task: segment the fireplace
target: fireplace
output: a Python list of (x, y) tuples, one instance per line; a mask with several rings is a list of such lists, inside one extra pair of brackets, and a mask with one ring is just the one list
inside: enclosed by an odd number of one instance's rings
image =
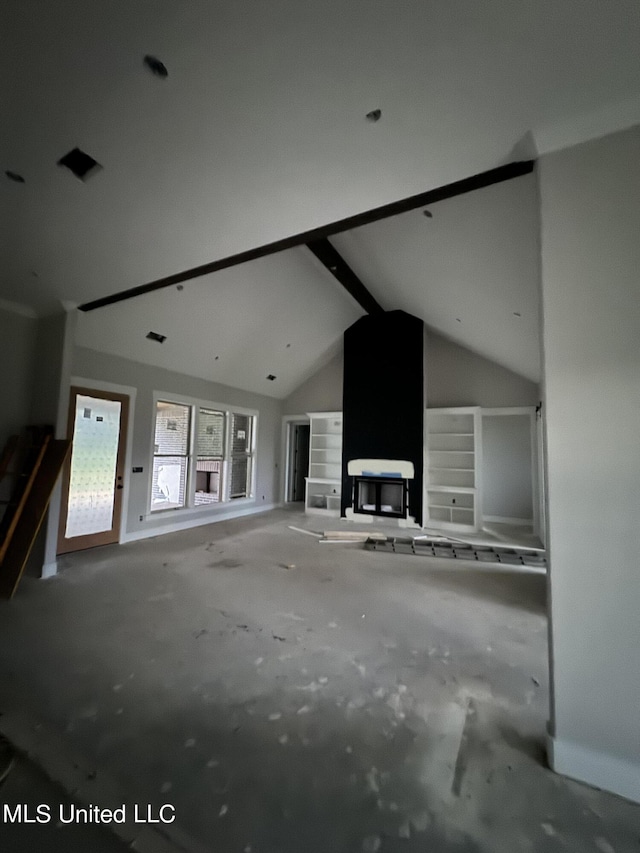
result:
[(402, 478), (390, 479), (379, 477), (364, 477), (356, 476), (354, 480), (354, 487), (353, 504), (354, 512), (382, 516), (386, 516), (398, 518), (405, 518), (407, 509), (407, 480)]
[(401, 311), (373, 313), (362, 317), (346, 330), (344, 337), (344, 357), (341, 516), (371, 523), (378, 516), (392, 519), (400, 526), (422, 526), (423, 507), (424, 428), (425, 393), (424, 372), (424, 322)]
[(351, 508), (350, 512), (356, 515), (366, 515), (387, 517), (407, 520), (410, 482), (414, 479), (414, 465), (406, 460), (354, 459), (348, 462), (348, 472), (353, 481)]

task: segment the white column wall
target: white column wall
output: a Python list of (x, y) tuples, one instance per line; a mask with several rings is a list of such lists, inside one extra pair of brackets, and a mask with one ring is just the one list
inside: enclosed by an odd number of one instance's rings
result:
[(548, 540), (550, 555), (552, 706), (550, 760), (557, 771), (640, 802), (640, 128), (636, 128), (542, 157), (539, 166), (541, 225), (544, 366), (548, 457)]

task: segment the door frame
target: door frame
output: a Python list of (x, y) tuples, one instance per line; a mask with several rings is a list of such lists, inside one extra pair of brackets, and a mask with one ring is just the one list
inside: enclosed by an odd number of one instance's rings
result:
[[(71, 376), (69, 383), (69, 400), (68, 411), (71, 412), (72, 404), (71, 390), (79, 388), (89, 393), (93, 392), (122, 395), (129, 397), (127, 433), (125, 438), (123, 466), (122, 468), (123, 482), (120, 525), (118, 531), (118, 545), (126, 540), (128, 511), (130, 499), (130, 460), (132, 459), (135, 409), (137, 390), (134, 386), (123, 385), (79, 376)], [(62, 525), (63, 511), (66, 518), (66, 508), (64, 504), (68, 498), (68, 481), (62, 483), (62, 489), (58, 535)], [(57, 549), (59, 538), (56, 542)], [(67, 432), (69, 424), (67, 421)]]
[(290, 502), (290, 485), (289, 480), (290, 470), (292, 430), (292, 425), (297, 424), (310, 424), (310, 419), (308, 414), (296, 414), (292, 415), (284, 415), (282, 419), (281, 444), (281, 478), (280, 487), (281, 503), (284, 504)]

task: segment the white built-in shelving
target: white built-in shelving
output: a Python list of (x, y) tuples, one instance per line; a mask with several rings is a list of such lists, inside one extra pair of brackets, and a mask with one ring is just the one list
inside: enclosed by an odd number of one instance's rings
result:
[(308, 413), (310, 424), (309, 475), (306, 479), (306, 499), (305, 506), (306, 512), (338, 516), (340, 511), (341, 482), (342, 472), (342, 412)]
[(479, 459), (481, 444), (479, 432), (481, 424), (479, 407), (460, 407), (456, 408), (428, 409), (426, 414), (427, 434), (427, 472), (426, 483), (427, 505), (427, 525), (454, 530), (476, 530), (479, 523)]

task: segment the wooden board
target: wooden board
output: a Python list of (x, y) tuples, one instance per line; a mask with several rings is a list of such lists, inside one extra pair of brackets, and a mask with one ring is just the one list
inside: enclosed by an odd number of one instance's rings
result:
[(4, 558), (0, 566), (0, 597), (11, 598), (15, 592), (45, 515), (55, 485), (71, 447), (71, 440), (65, 439), (49, 442), (23, 506), (12, 537), (8, 544)]
[(328, 541), (363, 542), (369, 539), (378, 539), (382, 541), (387, 539), (387, 535), (374, 531), (348, 531), (343, 530), (339, 531), (324, 531), (324, 538)]

